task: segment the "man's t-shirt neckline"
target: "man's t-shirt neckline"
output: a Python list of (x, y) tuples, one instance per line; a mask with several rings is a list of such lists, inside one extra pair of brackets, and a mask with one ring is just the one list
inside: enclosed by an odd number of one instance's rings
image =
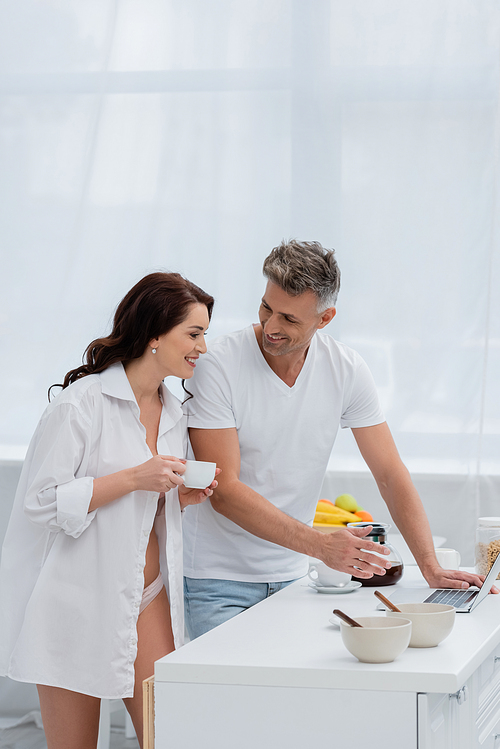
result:
[(254, 325), (250, 325), (247, 329), (247, 334), (251, 340), (251, 344), (254, 356), (259, 366), (281, 391), (283, 393), (289, 396), (293, 395), (301, 385), (305, 378), (310, 367), (311, 362), (314, 358), (314, 348), (316, 344), (316, 333), (312, 338), (310, 344), (304, 363), (297, 377), (293, 386), (288, 385), (275, 373), (266, 360), (260, 348), (257, 338), (256, 331)]

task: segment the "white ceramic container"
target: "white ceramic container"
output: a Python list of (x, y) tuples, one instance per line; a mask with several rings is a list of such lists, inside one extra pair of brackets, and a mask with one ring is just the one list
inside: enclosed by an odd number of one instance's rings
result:
[(412, 632), (409, 646), (423, 648), (435, 647), (451, 633), (455, 620), (455, 609), (451, 605), (428, 603), (397, 603), (401, 613), (387, 611), (387, 616), (411, 620), (412, 624)]
[(347, 585), (351, 582), (351, 575), (331, 568), (321, 561), (314, 559), (310, 559), (308, 575), (315, 585), (319, 587), (325, 586), (328, 587), (343, 587)]
[(458, 570), (460, 566), (461, 558), (460, 554), (457, 550), (449, 548), (444, 548), (440, 547), (435, 549), (436, 558), (441, 567), (444, 569)]
[(340, 620), (341, 634), (344, 644), (351, 654), (355, 656), (359, 661), (367, 663), (379, 663), (392, 662), (407, 648), (410, 641), (412, 626), (411, 622), (400, 615), (398, 618), (390, 616), (385, 617), (355, 617), (362, 626), (361, 628), (351, 626)]
[(183, 476), (185, 487), (190, 488), (204, 489), (210, 485), (214, 479), (216, 468), (216, 463), (188, 460), (185, 462), (186, 468)]

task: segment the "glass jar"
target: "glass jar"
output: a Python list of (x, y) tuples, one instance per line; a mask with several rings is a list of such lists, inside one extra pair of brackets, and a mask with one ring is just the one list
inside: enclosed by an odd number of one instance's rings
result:
[[(476, 530), (476, 543), (475, 554), (476, 572), (484, 576), (488, 573), (500, 550), (500, 517), (483, 517), (478, 519), (478, 524)], [(500, 579), (500, 574), (497, 578)]]
[[(401, 578), (403, 574), (403, 562), (401, 557), (397, 551), (387, 540), (387, 533), (391, 525), (382, 523), (356, 522), (358, 523), (347, 523), (348, 527), (361, 528), (372, 526), (372, 530), (366, 537), (371, 541), (387, 547), (390, 551), (389, 555), (376, 554), (385, 562), (391, 561), (391, 568), (386, 570), (385, 575), (379, 575), (375, 574), (370, 578), (366, 579), (352, 576), (352, 580), (361, 582), (362, 586), (369, 587), (375, 587), (392, 585), (397, 583)], [(369, 552), (375, 554), (377, 552)]]

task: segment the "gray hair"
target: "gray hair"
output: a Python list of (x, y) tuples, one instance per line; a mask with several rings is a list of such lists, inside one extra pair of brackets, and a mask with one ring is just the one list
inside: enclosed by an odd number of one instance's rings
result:
[(327, 250), (318, 242), (302, 242), (295, 239), (289, 239), (286, 243), (284, 239), (279, 246), (274, 248), (264, 262), (263, 269), (264, 276), (291, 296), (297, 296), (308, 290), (314, 291), (318, 300), (318, 312), (321, 313), (330, 307), (335, 307), (340, 286), (340, 270), (336, 261), (334, 250)]

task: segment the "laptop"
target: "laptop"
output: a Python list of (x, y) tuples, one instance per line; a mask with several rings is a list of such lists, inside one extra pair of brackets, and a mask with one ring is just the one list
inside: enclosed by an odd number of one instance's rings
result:
[[(494, 584), (500, 571), (500, 552), (496, 558), (481, 588), (471, 587), (465, 590), (459, 589), (400, 588), (395, 590), (392, 594), (387, 596), (393, 603), (417, 603), (421, 602), (446, 604), (454, 606), (457, 613), (471, 613), (487, 595)], [(380, 608), (387, 608), (381, 604)]]

